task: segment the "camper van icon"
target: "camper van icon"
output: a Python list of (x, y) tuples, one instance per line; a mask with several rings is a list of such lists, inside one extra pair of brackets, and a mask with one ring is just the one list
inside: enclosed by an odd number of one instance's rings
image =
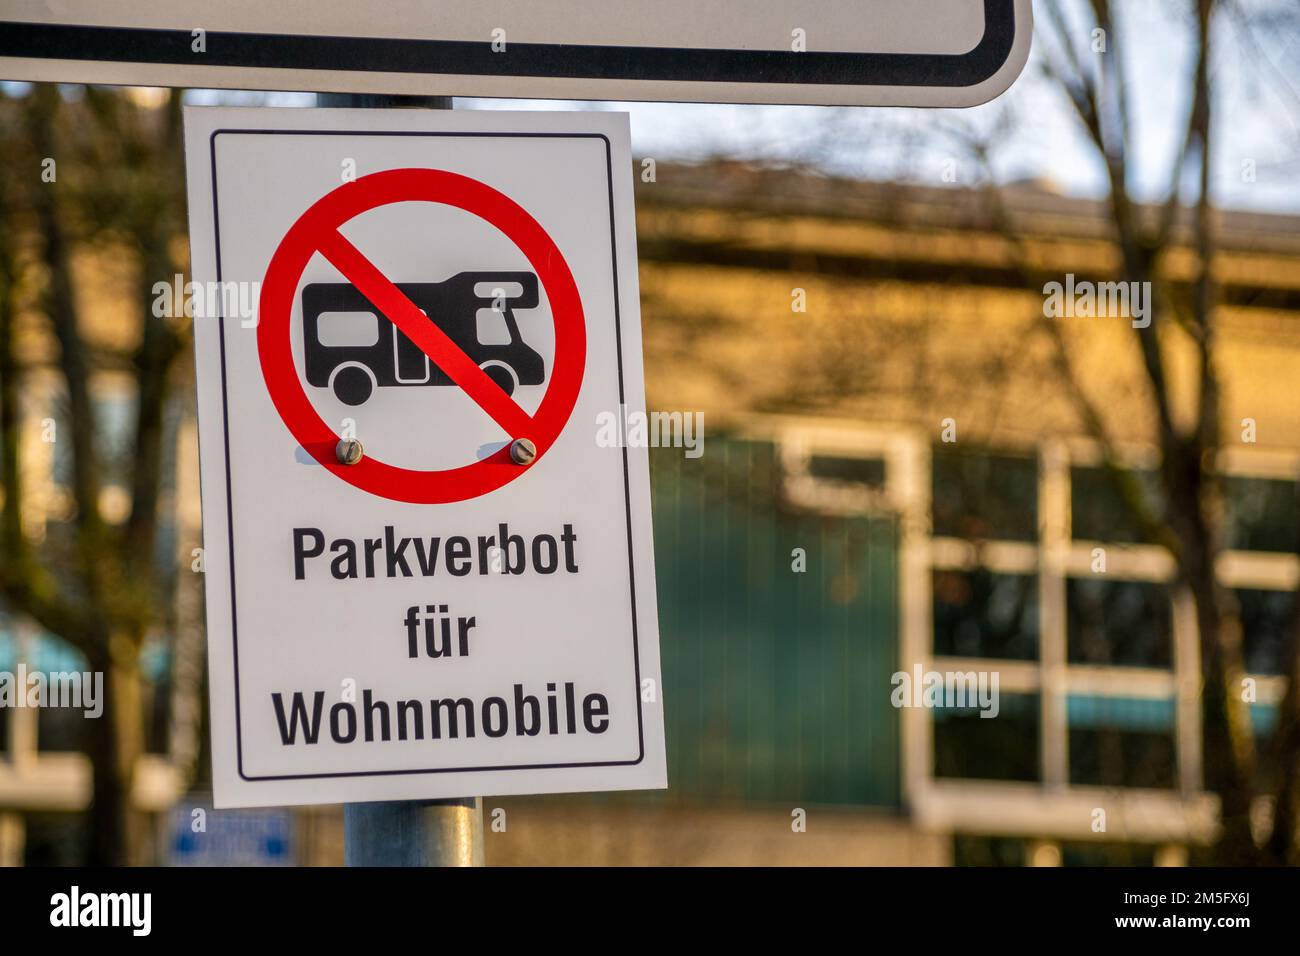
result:
[[(456, 384), (351, 283), (310, 283), (301, 291), (306, 380), (311, 386), (330, 388), (341, 402), (355, 407), (367, 402), (376, 387), (447, 385)], [(542, 356), (523, 341), (515, 317), (515, 310), (538, 307), (538, 278), (530, 272), (462, 272), (440, 283), (396, 283), (398, 289), (510, 396), (519, 385), (540, 385), (546, 380)]]

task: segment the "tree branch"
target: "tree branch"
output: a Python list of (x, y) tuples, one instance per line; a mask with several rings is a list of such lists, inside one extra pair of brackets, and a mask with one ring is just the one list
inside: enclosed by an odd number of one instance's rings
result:
[[(77, 509), (79, 565), (92, 602), (101, 606), (104, 593), (101, 562), (104, 528), (99, 506), (100, 470), (95, 440), (94, 406), (89, 389), (89, 360), (80, 333), (79, 317), (73, 287), (71, 247), (59, 212), (56, 183), (41, 183), (31, 191), (38, 224), (43, 240), (41, 255), (47, 274), (46, 311), (60, 348), (59, 366), (67, 397), (72, 450), (73, 494)], [(33, 147), (39, 157), (56, 158), (53, 126), (62, 104), (56, 87), (38, 84), (28, 98), (27, 119)]]
[[(177, 227), (165, 193), (148, 223), (142, 223), (140, 305), (143, 322), (141, 342), (134, 359), (136, 392), (135, 450), (131, 475), (131, 509), (125, 533), (128, 559), (134, 580), (150, 575), (162, 474), (164, 430), (163, 418), (172, 364), (181, 351), (182, 341), (166, 317), (156, 316), (151, 308), (153, 284), (174, 274), (170, 247)], [(162, 140), (153, 156), (181, 157), (181, 91), (171, 90), (166, 108)], [(184, 182), (183, 170), (176, 168), (173, 176), (164, 176), (161, 188), (166, 191), (170, 183)]]
[[(0, 591), (13, 609), (30, 617), (47, 630), (64, 636), (84, 653), (89, 647), (90, 621), (78, 613), (74, 605), (63, 598), (52, 574), (35, 562), (23, 527), (22, 436), (22, 414), (20, 392), (20, 367), (16, 350), (17, 292), (19, 275), (13, 217), (6, 215), (0, 222), (0, 484), (3, 488), (3, 509), (0, 513)], [(11, 210), (4, 192), (13, 177), (0, 177), (0, 209)]]

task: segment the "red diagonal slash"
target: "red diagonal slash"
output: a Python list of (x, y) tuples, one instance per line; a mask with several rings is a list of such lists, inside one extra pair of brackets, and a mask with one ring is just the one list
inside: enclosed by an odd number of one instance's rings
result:
[(319, 237), (318, 251), (347, 279), (504, 430), (510, 438), (528, 437), (533, 423), (531, 418), (428, 316), (417, 307), (338, 230), (330, 230)]

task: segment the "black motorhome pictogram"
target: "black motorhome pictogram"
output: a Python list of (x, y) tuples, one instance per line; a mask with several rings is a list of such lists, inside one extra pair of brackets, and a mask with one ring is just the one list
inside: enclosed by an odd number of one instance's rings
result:
[[(301, 293), (306, 381), (312, 386), (331, 388), (339, 400), (353, 407), (367, 402), (376, 387), (456, 384), (350, 282), (307, 284)], [(530, 272), (462, 272), (440, 283), (396, 283), (397, 288), (509, 395), (520, 385), (541, 385), (546, 380), (543, 357), (521, 339), (514, 311), (538, 307), (538, 278)], [(480, 336), (481, 311), (488, 310), (488, 322), (503, 324), (508, 341), (483, 343)], [(343, 318), (343, 326), (335, 331), (330, 321), (335, 315)]]

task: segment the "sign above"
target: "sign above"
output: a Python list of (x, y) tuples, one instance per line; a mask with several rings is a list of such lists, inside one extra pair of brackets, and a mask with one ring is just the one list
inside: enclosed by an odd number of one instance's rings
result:
[(990, 100), (1009, 88), (1027, 61), (1032, 29), (1030, 0), (715, 0), (552, 0), (543, 4), (514, 0), (399, 0), (377, 5), (345, 0), (316, 0), (307, 12), (301, 4), (269, 4), (261, 0), (164, 0), (146, 5), (112, 5), (96, 0), (12, 0), (0, 16), (0, 79), (141, 85), (433, 95), (794, 104), (968, 107)]
[(665, 787), (666, 783), (647, 448), (601, 440), (601, 416), (645, 409), (627, 114), (421, 110), (187, 109), (185, 122), (192, 258), (196, 288), (217, 288), (217, 310), (195, 310), (215, 806), (223, 807)]

